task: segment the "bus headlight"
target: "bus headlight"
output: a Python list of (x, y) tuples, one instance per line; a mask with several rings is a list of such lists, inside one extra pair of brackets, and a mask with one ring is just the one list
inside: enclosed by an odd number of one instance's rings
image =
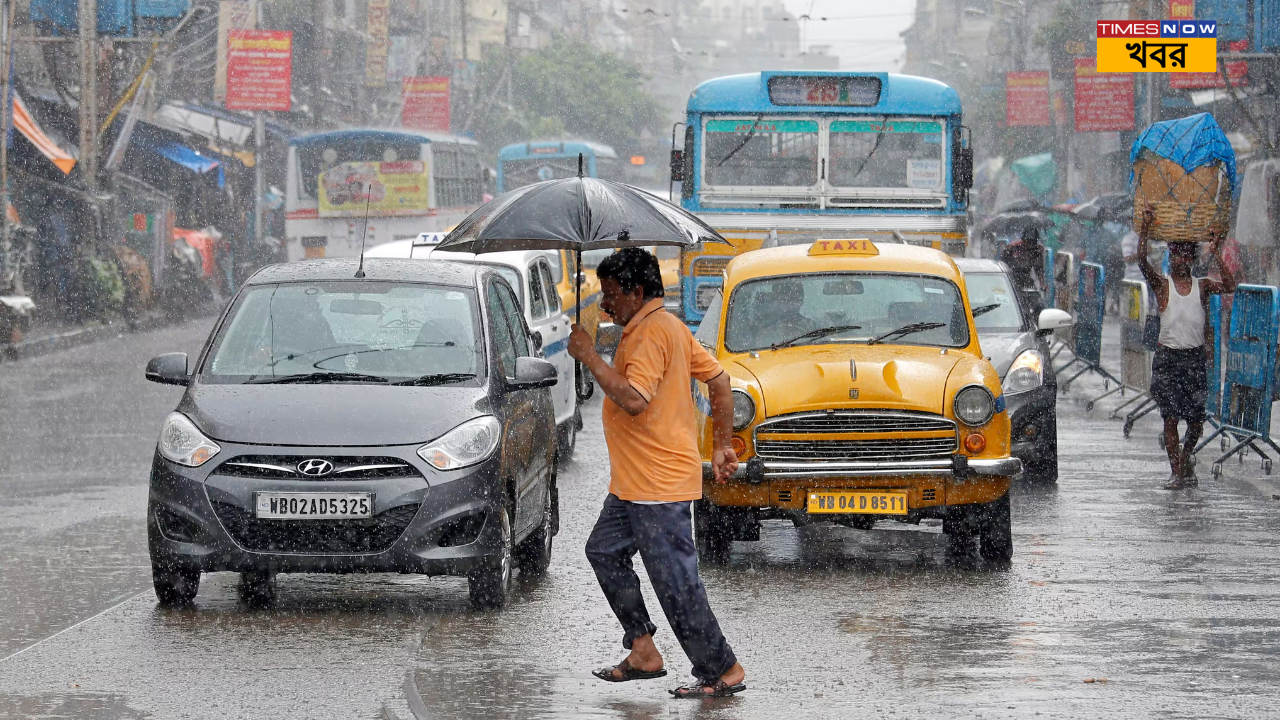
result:
[(733, 403), (733, 426), (734, 430), (742, 430), (749, 426), (756, 413), (755, 403), (748, 394), (741, 390), (735, 389), (732, 391)]
[(1043, 359), (1041, 354), (1038, 350), (1029, 349), (1020, 353), (1010, 366), (1002, 385), (1005, 394), (1015, 394), (1025, 392), (1040, 387), (1043, 383)]

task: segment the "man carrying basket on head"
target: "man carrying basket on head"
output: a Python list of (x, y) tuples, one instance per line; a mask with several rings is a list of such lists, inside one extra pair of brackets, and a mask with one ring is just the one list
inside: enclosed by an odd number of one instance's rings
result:
[[(1236, 287), (1236, 279), (1221, 254), (1223, 237), (1220, 231), (1210, 231), (1211, 253), (1220, 270), (1221, 281), (1193, 277), (1191, 271), (1199, 253), (1196, 242), (1168, 242), (1170, 274), (1165, 277), (1152, 266), (1148, 258), (1150, 232), (1154, 218), (1152, 211), (1146, 210), (1139, 231), (1138, 265), (1146, 282), (1156, 295), (1160, 319), (1159, 343), (1153, 357), (1150, 393), (1159, 406), (1164, 423), (1164, 442), (1171, 466), (1171, 476), (1165, 489), (1183, 489), (1197, 486), (1198, 482), (1191, 455), (1202, 433), (1208, 390), (1207, 377), (1208, 353), (1214, 352), (1216, 339), (1211, 338), (1212, 329), (1207, 323), (1209, 299), (1212, 294), (1232, 294)], [(1186, 436), (1179, 442), (1178, 425), (1180, 420), (1187, 421)]]

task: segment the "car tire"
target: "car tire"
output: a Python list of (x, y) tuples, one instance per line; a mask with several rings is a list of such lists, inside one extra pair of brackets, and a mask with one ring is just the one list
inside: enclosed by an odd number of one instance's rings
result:
[(572, 458), (576, 447), (576, 443), (577, 429), (575, 420), (571, 419), (561, 425), (557, 426), (557, 441), (558, 459), (562, 461), (566, 461)]
[(715, 504), (704, 498), (694, 501), (694, 536), (699, 560), (713, 564), (722, 564), (728, 561), (732, 544), (732, 533), (725, 516)]
[(473, 571), (468, 575), (469, 597), (472, 606), (479, 609), (499, 609), (505, 606), (509, 597), (514, 560), (513, 531), (509, 508), (503, 507), (498, 514), (500, 529), (500, 546), (499, 555), (494, 565)]
[(517, 549), (516, 558), (518, 566), (522, 574), (539, 575), (545, 574), (551, 563), (554, 528), (553, 497), (549, 486), (544, 499), (543, 516), (541, 524), (527, 536)]
[(1050, 485), (1058, 483), (1058, 447), (1056, 431), (1056, 416), (1048, 424), (1048, 430), (1045, 434), (1049, 437), (1042, 447), (1037, 448), (1037, 460), (1033, 463), (1029, 463), (1025, 469), (1025, 478), (1029, 483)]
[(189, 606), (198, 594), (201, 577), (200, 569), (178, 563), (159, 563), (153, 559), (152, 564), (153, 587), (160, 605), (164, 607), (180, 607)]
[(590, 372), (586, 368), (579, 364), (578, 366), (579, 372), (577, 379), (577, 386), (576, 391), (579, 402), (584, 402), (593, 396), (595, 388), (595, 383), (594, 378)]
[(979, 551), (982, 558), (990, 562), (1007, 563), (1011, 561), (1013, 554), (1013, 546), (1011, 528), (1011, 505), (1008, 491), (1000, 499), (982, 507), (982, 512), (978, 526), (979, 543)]
[(239, 597), (244, 604), (256, 608), (263, 608), (272, 606), (276, 599), (276, 573), (264, 570), (241, 571), (238, 589)]

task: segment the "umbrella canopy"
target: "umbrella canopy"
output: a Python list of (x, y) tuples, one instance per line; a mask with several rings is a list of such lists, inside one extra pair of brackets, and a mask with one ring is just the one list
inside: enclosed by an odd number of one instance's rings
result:
[(665, 245), (688, 246), (704, 241), (725, 242), (719, 234), (704, 222), (681, 208), (634, 187), (598, 178), (574, 177), (536, 183), (504, 194), (483, 205), (460, 223), (438, 246), (440, 250), (479, 253), (516, 250), (565, 248), (578, 251), (636, 246)]
[(1029, 211), (1007, 212), (995, 215), (983, 226), (982, 233), (996, 237), (1019, 235), (1023, 229), (1030, 227), (1042, 229), (1055, 226), (1046, 212), (1038, 211)]

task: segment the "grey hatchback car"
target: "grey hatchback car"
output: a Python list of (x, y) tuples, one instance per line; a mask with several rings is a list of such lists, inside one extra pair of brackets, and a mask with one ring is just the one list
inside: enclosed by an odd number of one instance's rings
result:
[(146, 379), (187, 388), (177, 408), (163, 423), (152, 467), (147, 519), (154, 588), (162, 605), (187, 604), (196, 596), (202, 572), (238, 571), (244, 600), (261, 604), (274, 599), (276, 573), (387, 572), (466, 575), (473, 605), (492, 607), (505, 605), (514, 564), (528, 574), (546, 570), (559, 520), (555, 482), (555, 428), (549, 387), (557, 382), (556, 368), (541, 358), (508, 281), (484, 266), (437, 262), (368, 259), (358, 278), (356, 260), (324, 260), (266, 267), (252, 276), (231, 301), (190, 371), (186, 354), (172, 352), (149, 361)]

